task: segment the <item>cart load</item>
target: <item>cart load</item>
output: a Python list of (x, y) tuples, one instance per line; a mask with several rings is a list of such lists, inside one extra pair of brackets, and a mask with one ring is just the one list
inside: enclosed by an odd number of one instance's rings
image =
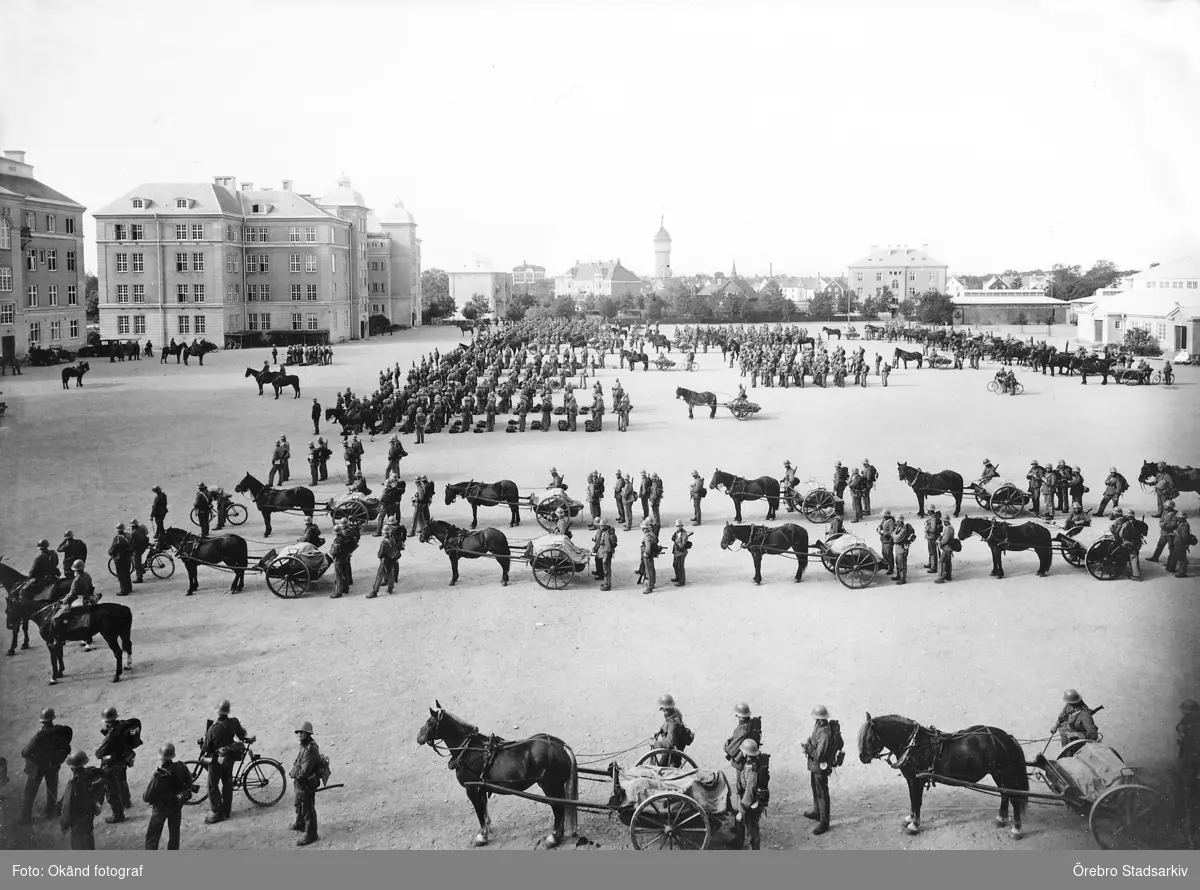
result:
[(330, 498), (325, 507), (326, 511), (335, 519), (345, 519), (356, 524), (361, 525), (374, 520), (380, 515), (380, 498), (366, 496), (357, 491), (349, 491)]
[(733, 811), (730, 788), (724, 773), (690, 768), (672, 768), (649, 766), (636, 766), (619, 770), (619, 800), (613, 802), (620, 807), (637, 807), (654, 795), (664, 792), (671, 792), (689, 797), (710, 815), (722, 815)]
[(561, 508), (572, 518), (578, 516), (583, 508), (583, 504), (568, 497), (562, 488), (551, 488), (543, 491), (531, 493), (528, 497), (528, 501), (540, 525), (548, 531), (554, 527), (556, 511)]

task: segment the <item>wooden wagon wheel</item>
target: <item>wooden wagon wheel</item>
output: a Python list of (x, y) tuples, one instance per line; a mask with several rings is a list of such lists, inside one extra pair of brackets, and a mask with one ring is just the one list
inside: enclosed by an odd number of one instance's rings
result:
[(730, 406), (731, 413), (740, 421), (748, 420), (754, 413), (745, 403), (736, 403)]
[(990, 502), (991, 496), (989, 492), (977, 483), (972, 487), (972, 492), (979, 506), (985, 510), (990, 508)]
[(692, 757), (681, 751), (671, 748), (655, 748), (643, 755), (636, 761), (635, 766), (643, 766), (653, 761), (653, 765), (658, 766), (658, 759), (664, 755), (668, 755), (676, 757), (685, 763), (691, 768), (695, 769), (699, 768), (697, 764)]
[(828, 521), (836, 514), (836, 499), (832, 492), (819, 488), (808, 492), (801, 503), (801, 510), (809, 521), (816, 523), (823, 523)]
[(839, 554), (829, 548), (830, 543), (840, 538), (845, 536), (845, 532), (833, 535), (824, 542), (826, 548), (820, 551), (820, 559), (825, 569), (831, 573), (835, 573), (835, 567)]
[(992, 512), (1001, 519), (1010, 520), (1020, 515), (1024, 508), (1025, 502), (1025, 494), (1013, 485), (1007, 484), (997, 489), (991, 496), (989, 506)]
[(553, 513), (546, 514), (535, 507), (535, 516), (539, 524), (545, 530), (549, 532), (554, 531), (556, 520)]
[(1124, 576), (1129, 560), (1128, 554), (1118, 542), (1108, 537), (1095, 542), (1087, 551), (1085, 558), (1085, 565), (1089, 573), (1098, 580), (1105, 581), (1116, 580)]
[(266, 575), (269, 588), (278, 598), (297, 598), (303, 596), (309, 585), (311, 577), (308, 565), (297, 557), (290, 555), (275, 557), (267, 566)]
[(175, 563), (173, 558), (169, 553), (163, 552), (156, 552), (149, 557), (146, 564), (154, 576), (160, 579), (165, 580), (173, 576), (175, 569)]
[(835, 565), (835, 575), (844, 586), (851, 589), (861, 589), (869, 586), (873, 583), (878, 572), (878, 564), (874, 556), (868, 548), (862, 545), (855, 545), (848, 548), (838, 556)]
[(634, 847), (639, 850), (707, 850), (711, 835), (711, 825), (708, 815), (696, 801), (684, 794), (673, 791), (663, 791), (652, 795), (640, 803), (635, 810), (630, 822), (630, 836)]
[(1063, 559), (1070, 565), (1077, 568), (1084, 567), (1086, 559), (1086, 550), (1081, 543), (1072, 539), (1072, 543), (1061, 541), (1059, 551)]
[(552, 547), (534, 556), (531, 562), (531, 566), (536, 581), (544, 588), (551, 590), (563, 590), (569, 585), (575, 574), (575, 563), (565, 551), (557, 547)]
[(1127, 372), (1121, 376), (1121, 382), (1126, 385), (1133, 386), (1138, 385), (1142, 382), (1140, 376), (1130, 372)]
[(335, 507), (333, 513), (334, 519), (343, 519), (360, 526), (366, 524), (370, 518), (369, 508), (366, 503), (356, 500), (350, 500)]
[(1089, 815), (1089, 827), (1098, 845), (1105, 850), (1141, 850), (1161, 848), (1165, 815), (1162, 799), (1153, 789), (1141, 784), (1124, 784), (1109, 789), (1096, 800)]

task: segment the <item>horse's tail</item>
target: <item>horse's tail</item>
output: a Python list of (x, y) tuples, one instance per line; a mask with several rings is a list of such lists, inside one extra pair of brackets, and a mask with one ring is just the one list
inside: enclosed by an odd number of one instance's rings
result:
[[(569, 759), (569, 770), (564, 790), (565, 799), (573, 801), (579, 801), (578, 784), (578, 768), (576, 755), (571, 747), (563, 742), (563, 747)], [(578, 809), (573, 806), (566, 806), (564, 816), (564, 833), (568, 836), (576, 836), (578, 832)]]

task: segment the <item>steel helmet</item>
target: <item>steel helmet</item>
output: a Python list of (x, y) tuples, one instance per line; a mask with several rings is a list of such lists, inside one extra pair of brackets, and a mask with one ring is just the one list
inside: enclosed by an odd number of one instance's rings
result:
[(218, 715), (227, 715), (230, 713), (231, 707), (229, 700), (224, 700), (220, 702), (218, 709)]
[(1064, 702), (1074, 704), (1082, 702), (1082, 699), (1079, 693), (1073, 689), (1069, 689), (1064, 692), (1063, 698)]
[(89, 759), (87, 754), (81, 750), (77, 750), (67, 758), (66, 763), (69, 767), (81, 767), (87, 764)]
[(85, 565), (84, 561), (77, 559), (72, 565), (72, 570), (82, 570)]
[(313, 734), (313, 724), (309, 721), (302, 721), (295, 731), (296, 734), (305, 733), (311, 735)]
[(173, 760), (176, 755), (175, 744), (168, 742), (161, 747), (158, 752), (161, 758), (165, 760)]
[(759, 755), (760, 751), (759, 745), (753, 738), (748, 738), (742, 741), (739, 749), (741, 753), (747, 757), (755, 757)]
[(658, 700), (658, 706), (660, 709), (675, 709), (675, 701), (670, 694), (662, 694)]
[(739, 717), (751, 717), (751, 710), (749, 705), (745, 701), (736, 703), (734, 710), (735, 715)]
[(102, 716), (107, 721), (114, 721), (118, 719), (118, 710), (114, 707), (110, 707), (104, 711)]
[(1164, 502), (1164, 506), (1173, 509), (1175, 508), (1175, 504), (1174, 500), (1168, 500)]
[(828, 719), (829, 715), (827, 708), (823, 705), (816, 705), (811, 712), (811, 716), (818, 719)]
[(1200, 703), (1191, 699), (1189, 699), (1182, 702), (1180, 706), (1182, 712), (1195, 714), (1200, 714)]
[(42, 711), (40, 717), (41, 722), (46, 723), (51, 722), (56, 718), (56, 714), (53, 708), (47, 708)]
[(73, 538), (73, 533), (71, 530), (67, 530), (64, 535), (65, 538)]
[(41, 539), (37, 545), (40, 549), (45, 549), (49, 547), (49, 541), (46, 539)]

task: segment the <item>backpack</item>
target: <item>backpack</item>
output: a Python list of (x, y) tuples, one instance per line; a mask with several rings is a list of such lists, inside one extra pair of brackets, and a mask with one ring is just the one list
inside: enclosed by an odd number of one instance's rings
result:
[(321, 780), (322, 784), (327, 784), (331, 775), (331, 766), (329, 757), (323, 753), (319, 755), (320, 762), (315, 775)]
[(757, 774), (758, 778), (756, 795), (758, 803), (760, 807), (765, 807), (769, 804), (770, 796), (769, 786), (770, 778), (770, 755), (765, 753), (760, 752), (759, 757)]
[(844, 750), (844, 743), (840, 729), (840, 723), (836, 720), (830, 720), (829, 725), (831, 736), (831, 740), (828, 754), (831, 767), (842, 766), (845, 757)]
[(608, 543), (614, 552), (618, 545), (618, 539), (615, 531), (610, 525), (607, 528)]
[(132, 718), (122, 722), (118, 728), (118, 732), (124, 734), (126, 738), (127, 746), (130, 750), (140, 747), (143, 743), (141, 737), (142, 726), (140, 720), (136, 718)]
[(684, 746), (689, 746), (693, 744), (695, 738), (694, 733), (690, 728), (685, 725), (681, 724), (680, 729), (680, 737), (684, 744)]
[(867, 480), (873, 485), (875, 484), (878, 478), (878, 470), (872, 465), (868, 465), (867, 472)]

